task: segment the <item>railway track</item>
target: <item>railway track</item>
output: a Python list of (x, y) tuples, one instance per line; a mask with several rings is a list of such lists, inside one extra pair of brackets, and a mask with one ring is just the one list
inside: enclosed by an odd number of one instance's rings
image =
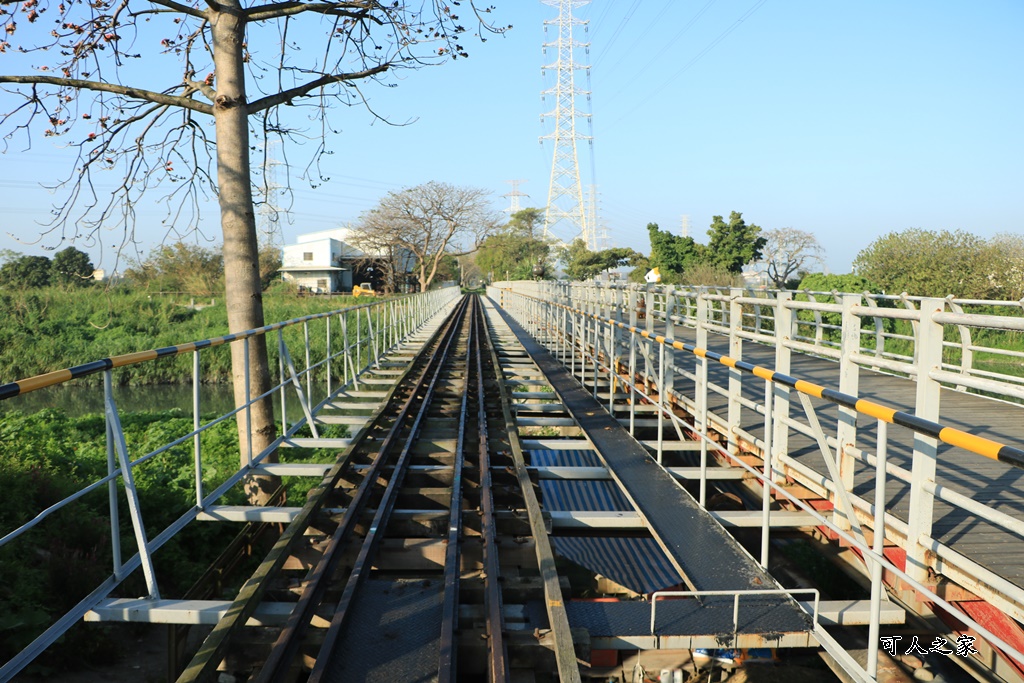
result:
[[(465, 297), (414, 357), (401, 348), (381, 364), (401, 373), (388, 395), (329, 471), (188, 665), (178, 682), (216, 680), (221, 671), (259, 683), (286, 681), (508, 681), (517, 662), (534, 671), (545, 658), (552, 660), (547, 670), (556, 671), (555, 652), (565, 661), (573, 651), (566, 622), (544, 633), (518, 632), (506, 622), (506, 614), (521, 614), (525, 603), (562, 603), (558, 583), (539, 508), (513, 432), (509, 396), (501, 381), (498, 359), (478, 297)], [(536, 533), (545, 535), (538, 554)]]

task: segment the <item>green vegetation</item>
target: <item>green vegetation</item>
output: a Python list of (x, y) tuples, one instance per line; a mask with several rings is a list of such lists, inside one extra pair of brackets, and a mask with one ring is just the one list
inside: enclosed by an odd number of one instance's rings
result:
[[(108, 490), (104, 486), (56, 513), (0, 550), (0, 643), (0, 660), (5, 662), (112, 573)], [(0, 506), (0, 537), (30, 520), (42, 510), (108, 474), (103, 415), (69, 418), (57, 410), (45, 410), (27, 416), (17, 412), (0, 415), (0, 486), (5, 492), (4, 506)], [(147, 533), (150, 540), (195, 504), (192, 440), (133, 468)], [(181, 597), (240, 528), (236, 525), (193, 522), (153, 556), (163, 597)], [(192, 431), (192, 416), (176, 411), (123, 413), (122, 424), (131, 457), (136, 458)], [(91, 624), (73, 629), (41, 660), (41, 666), (51, 669), (99, 662), (117, 655), (117, 647), (103, 626)], [(238, 460), (237, 434), (232, 420), (209, 427), (202, 437), (204, 491), (210, 492), (236, 471)], [(123, 485), (119, 482), (119, 533), (125, 561), (136, 551)], [(290, 504), (302, 505), (314, 479), (284, 478)], [(146, 591), (140, 570), (132, 574), (114, 597), (143, 595)], [(313, 451), (288, 448), (281, 457), (313, 462)], [(241, 486), (234, 487), (219, 503), (245, 504), (245, 496)], [(235, 587), (228, 586), (222, 598), (233, 598)], [(345, 428), (336, 428), (327, 435), (342, 436)], [(329, 452), (319, 451), (321, 460), (332, 457)]]
[(859, 253), (853, 264), (855, 272), (875, 283), (889, 294), (909, 293), (916, 296), (1002, 299), (1017, 300), (1024, 294), (1024, 236), (1005, 234), (988, 239), (963, 231), (936, 231), (909, 229), (901, 232), (892, 232), (877, 239)]
[(602, 272), (620, 267), (628, 264), (635, 265), (639, 259), (643, 259), (642, 255), (629, 248), (624, 247), (607, 249), (595, 252), (588, 249), (583, 239), (575, 239), (569, 246), (561, 251), (561, 259), (565, 265), (566, 275), (572, 280), (585, 280), (590, 279)]
[(40, 288), (55, 285), (67, 287), (87, 286), (93, 283), (92, 276), (94, 269), (87, 254), (73, 247), (68, 247), (56, 253), (52, 261), (44, 256), (28, 256), (9, 250), (0, 250), (0, 287), (6, 290), (20, 290)]
[(485, 239), (481, 243), (475, 258), (476, 264), (480, 271), (491, 279), (531, 280), (535, 277), (534, 268), (538, 263), (544, 266), (549, 278), (552, 270), (549, 263), (551, 247), (548, 242), (536, 236), (543, 218), (543, 209), (527, 208), (512, 215), (507, 225)]
[[(95, 287), (67, 289), (51, 287), (32, 290), (0, 290), (0, 309), (6, 313), (0, 320), (0, 382), (7, 382), (115, 355), (167, 346), (224, 335), (228, 332), (227, 315), (223, 302), (219, 297), (214, 305), (194, 310), (185, 296), (164, 296), (128, 288), (100, 289)], [(264, 306), (268, 323), (351, 306), (357, 301), (349, 297), (298, 297), (285, 285), (278, 283), (264, 294)], [(114, 373), (115, 381), (124, 384), (152, 384), (191, 381), (191, 357), (182, 356), (124, 367)], [(226, 382), (230, 380), (230, 355), (225, 348), (201, 353), (204, 382)], [(321, 321), (310, 324), (311, 343), (322, 358), (326, 345), (325, 325)], [(284, 330), (285, 339), (296, 354), (294, 343), (302, 343), (302, 325)], [(270, 343), (271, 367), (278, 367), (276, 343)], [(80, 381), (100, 382), (97, 375)]]
[[(727, 223), (721, 216), (714, 216), (708, 232), (709, 242), (705, 245), (696, 242), (692, 237), (675, 235), (667, 231), (662, 231), (656, 223), (649, 223), (647, 228), (651, 245), (651, 254), (646, 264), (640, 264), (643, 269), (658, 267), (664, 283), (677, 284), (732, 285), (745, 265), (759, 259), (766, 243), (759, 226), (745, 223), (741, 213), (732, 211)], [(631, 275), (631, 280), (641, 282), (644, 274), (634, 271)]]
[[(154, 249), (145, 259), (130, 261), (125, 274), (125, 281), (132, 286), (154, 292), (166, 292), (185, 293), (198, 296), (221, 296), (224, 290), (224, 266), (221, 249), (180, 242), (169, 245), (162, 245)], [(281, 253), (279, 249), (265, 246), (260, 248), (259, 259), (261, 286), (265, 290), (269, 287), (281, 266)]]

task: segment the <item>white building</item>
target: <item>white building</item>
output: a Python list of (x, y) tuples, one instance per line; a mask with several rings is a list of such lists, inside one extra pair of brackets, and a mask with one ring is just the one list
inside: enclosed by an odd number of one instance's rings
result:
[[(345, 240), (351, 240), (352, 231), (348, 228), (337, 228), (297, 236), (297, 244), (284, 246), (281, 272), (284, 280), (292, 282), (311, 291), (319, 293), (350, 292), (354, 283), (372, 280), (365, 272), (372, 271), (373, 261), (381, 256), (366, 253)], [(396, 265), (396, 271), (404, 274), (412, 271), (415, 261), (411, 254), (403, 250), (402, 263)], [(375, 283), (375, 290), (383, 283)]]

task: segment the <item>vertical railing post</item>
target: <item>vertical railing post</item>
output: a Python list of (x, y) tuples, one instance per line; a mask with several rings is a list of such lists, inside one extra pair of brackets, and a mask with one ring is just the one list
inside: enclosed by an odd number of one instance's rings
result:
[(332, 395), (332, 364), (331, 329), (331, 316), (325, 317), (326, 327), (325, 331), (326, 337), (326, 389), (328, 398)]
[[(354, 312), (356, 333), (356, 363), (353, 369), (353, 380), (355, 388), (358, 390), (358, 377), (363, 366), (361, 361), (362, 351), (361, 328), (361, 319), (358, 307)], [(420, 312), (422, 320), (422, 303)]]
[[(840, 362), (840, 391), (853, 396), (859, 395), (859, 366), (851, 357), (860, 352), (861, 318), (853, 312), (853, 307), (860, 304), (861, 294), (842, 294), (839, 299), (842, 306), (842, 324)], [(856, 446), (857, 434), (857, 410), (840, 406), (839, 411), (837, 431), (837, 458), (842, 482), (835, 482), (849, 492), (853, 491), (856, 461), (852, 453)], [(851, 521), (836, 507), (832, 518), (839, 528), (846, 530), (851, 529)]]
[(667, 409), (666, 374), (665, 364), (666, 362), (666, 343), (663, 342), (659, 344), (658, 360), (658, 412), (657, 435), (657, 460), (658, 464), (662, 464), (663, 455), (664, 433), (664, 425), (665, 413)]
[[(700, 438), (700, 465), (699, 502), (701, 506), (705, 506), (707, 489), (708, 439), (709, 435), (708, 414), (709, 391), (708, 384), (708, 359), (701, 354), (696, 360), (697, 365), (695, 369), (697, 377), (696, 387), (697, 423), (698, 434)], [(709, 310), (708, 290), (702, 287), (697, 295), (697, 312), (696, 345), (698, 349), (707, 350), (709, 336), (708, 332)]]
[[(886, 491), (887, 423), (879, 418), (877, 422), (877, 434), (874, 507), (873, 550), (880, 557), (884, 551)], [(873, 679), (877, 679), (881, 597), (884, 589), (882, 582), (884, 569), (880, 561), (869, 562), (871, 582), (867, 669), (868, 676)]]
[[(923, 582), (928, 580), (927, 550), (921, 541), (921, 537), (931, 537), (933, 516), (934, 496), (923, 486), (926, 482), (935, 483), (938, 439), (915, 431), (911, 478), (910, 507), (908, 519), (907, 558), (907, 572), (911, 578)], [(921, 301), (920, 314), (915, 346), (916, 350), (917, 388), (915, 406), (915, 416), (935, 422), (939, 420), (940, 398), (940, 383), (930, 377), (930, 372), (940, 369), (942, 358), (943, 326), (933, 320), (932, 315), (943, 312), (945, 303), (943, 299), (929, 298)]]
[(627, 301), (629, 318), (631, 330), (628, 337), (629, 341), (629, 392), (630, 396), (629, 429), (630, 435), (635, 437), (635, 426), (636, 404), (639, 398), (636, 388), (637, 366), (637, 330), (638, 316), (637, 312), (638, 290), (631, 287), (627, 292)]
[(312, 373), (310, 370), (311, 361), (310, 348), (310, 342), (308, 321), (304, 321), (303, 326), (305, 353), (306, 396), (306, 401), (307, 405), (312, 405)]
[(118, 411), (112, 395), (111, 369), (104, 372), (105, 400), (105, 416), (113, 437), (115, 450), (118, 459), (125, 488), (129, 511), (149, 596), (152, 600), (160, 598), (154, 566), (143, 521), (140, 501), (132, 469), (132, 465)]
[(244, 370), (245, 396), (246, 396), (245, 411), (247, 454), (247, 463), (251, 468), (253, 456), (253, 449), (251, 405), (252, 402), (250, 380), (251, 371), (249, 349), (249, 336), (243, 339)]
[(761, 557), (760, 563), (763, 569), (768, 569), (770, 541), (771, 503), (772, 499), (770, 483), (773, 479), (772, 437), (773, 433), (773, 383), (766, 379), (764, 393), (764, 403), (765, 413), (764, 417), (763, 478)]
[[(109, 504), (113, 571), (114, 576), (120, 580), (123, 576), (121, 549), (118, 492), (116, 479), (112, 478), (108, 483), (108, 500)], [(106, 442), (107, 464), (108, 476), (113, 475), (117, 468), (117, 457), (115, 451), (115, 437), (112, 423), (109, 416), (105, 410)], [(113, 403), (111, 374), (109, 371), (104, 373), (104, 404)]]
[(202, 509), (204, 495), (202, 481), (201, 435), (198, 431), (201, 425), (200, 366), (200, 350), (196, 348), (193, 352), (193, 431), (197, 432), (193, 435), (195, 478), (197, 508)]
[(614, 416), (614, 399), (619, 379), (621, 351), (619, 339), (619, 325), (622, 321), (622, 291), (619, 287), (612, 290), (612, 306), (610, 312), (610, 318), (614, 321), (610, 328), (610, 342), (611, 350), (610, 365), (611, 369), (610, 374), (611, 383), (609, 388), (608, 405), (608, 412)]
[(279, 385), (281, 412), (281, 435), (287, 434), (287, 406), (285, 384), (285, 369), (283, 332), (279, 327), (278, 332), (279, 377)]
[[(739, 431), (741, 427), (741, 416), (742, 406), (741, 402), (743, 373), (735, 368), (730, 368), (728, 384), (728, 411), (727, 415), (728, 425), (727, 441), (729, 450), (734, 454), (739, 452)], [(742, 338), (739, 334), (742, 330), (743, 317), (742, 304), (737, 301), (744, 291), (739, 288), (731, 288), (729, 306), (729, 356), (736, 360), (742, 360)]]
[[(787, 305), (793, 300), (793, 293), (789, 291), (779, 291), (776, 296), (775, 309), (775, 371), (781, 374), (789, 375), (791, 371), (791, 361), (792, 351), (788, 344), (795, 334), (795, 312)], [(789, 428), (785, 421), (789, 419), (791, 388), (781, 383), (774, 383), (774, 407), (773, 436), (772, 440), (774, 453), (788, 455), (788, 444)], [(779, 481), (780, 475), (772, 480)]]

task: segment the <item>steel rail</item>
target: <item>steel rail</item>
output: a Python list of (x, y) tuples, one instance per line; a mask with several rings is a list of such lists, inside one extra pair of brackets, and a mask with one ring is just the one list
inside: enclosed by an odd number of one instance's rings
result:
[[(502, 415), (507, 433), (516, 477), (523, 496), (531, 531), (535, 541), (535, 548), (545, 596), (546, 609), (553, 638), (558, 678), (563, 683), (580, 683), (581, 679), (572, 637), (550, 540), (545, 527), (542, 511), (531, 481), (511, 408), (511, 398), (504, 380), (498, 384), (502, 407)], [(489, 349), (492, 366), (500, 373), (500, 363), (488, 327), (484, 325), (485, 344)]]
[[(456, 679), (456, 658), (457, 642), (461, 541), (462, 533), (462, 489), (470, 382), (470, 374), (472, 367), (473, 344), (475, 340), (475, 317), (472, 317), (470, 326), (465, 358), (465, 379), (463, 387), (451, 489), (449, 500), (449, 520), (444, 565), (444, 591), (439, 651), (438, 678), (439, 683), (451, 682)], [(474, 313), (477, 305), (475, 298), (471, 305)]]
[[(397, 500), (397, 495), (407, 470), (414, 444), (442, 373), (449, 354), (455, 345), (456, 334), (468, 307), (468, 298), (464, 298), (451, 318), (441, 345), (441, 353), (435, 353), (431, 360), (432, 376), (398, 459), (395, 464), (386, 488), (346, 583), (320, 647), (318, 656), (308, 678), (308, 683), (321, 683), (327, 673), (334, 651), (347, 624), (355, 594), (371, 570), (376, 549)], [(262, 671), (256, 683), (270, 683), (280, 679), (276, 676), (267, 678)], [(402, 425), (400, 420), (396, 422), (397, 429), (401, 429)]]
[(703, 348), (689, 342), (684, 342), (621, 322), (568, 306), (508, 290), (504, 291), (551, 306), (562, 308), (587, 318), (621, 329), (663, 345), (691, 353), (699, 358), (715, 361), (725, 366), (795, 390), (803, 394), (823, 399), (865, 415), (907, 428), (915, 432), (963, 449), (973, 453), (1024, 470), (1024, 449), (1001, 443), (932, 421), (907, 412), (823, 386)]
[[(311, 493), (311, 497), (299, 514), (285, 531), (252, 577), (242, 588), (225, 616), (217, 625), (179, 678), (178, 683), (211, 680), (231, 638), (246, 622), (260, 602), (270, 581), (283, 565), (291, 546), (302, 534), (322, 507), (328, 494), (336, 485), (360, 443), (365, 440), (370, 430), (365, 428), (359, 437), (350, 444), (337, 464), (333, 466), (320, 485)], [(394, 431), (382, 441), (376, 458), (363, 482), (372, 481), (378, 476), (385, 458), (381, 457), (391, 448)], [(403, 381), (412, 370), (412, 365), (390, 390), (384, 404), (371, 419), (374, 423), (382, 418), (386, 406), (402, 386)], [(317, 604), (303, 593), (300, 603), (305, 599), (313, 605), (297, 604), (292, 614), (297, 622), (300, 609), (312, 610)], [(394, 424), (401, 424), (415, 397), (414, 391), (403, 406)], [(423, 358), (427, 348), (447, 330), (439, 329), (426, 344), (418, 357)], [(350, 527), (358, 515), (350, 504), (342, 523), (351, 518)], [(433, 362), (432, 358), (414, 383), (418, 386), (422, 382)]]
[[(510, 676), (506, 641), (504, 637), (504, 628), (502, 598), (500, 583), (496, 526), (492, 490), (492, 476), (490, 460), (482, 355), (479, 333), (476, 337), (477, 417), (479, 425), (478, 459), (480, 476), (480, 504), (483, 541), (484, 605), (487, 616), (486, 631), (489, 647), (489, 680), (493, 683), (504, 683)], [(496, 381), (501, 382), (500, 368), (496, 366), (492, 368)], [(478, 325), (484, 324), (474, 317)], [(482, 317), (482, 309), (477, 314)]]

